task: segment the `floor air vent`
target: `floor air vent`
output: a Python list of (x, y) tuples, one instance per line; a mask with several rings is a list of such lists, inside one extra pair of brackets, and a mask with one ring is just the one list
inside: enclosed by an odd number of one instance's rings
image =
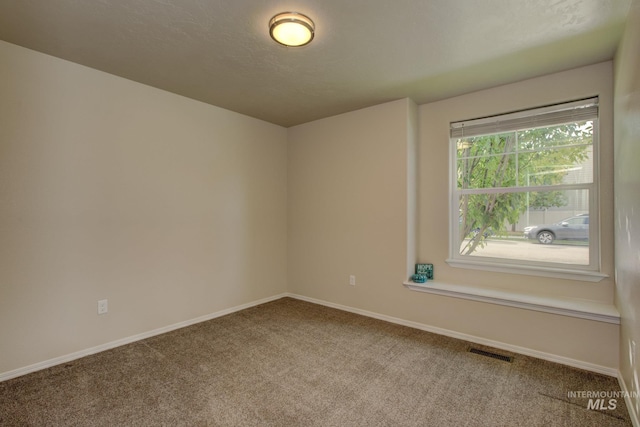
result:
[(471, 348), (470, 347), (469, 352), (480, 355), (504, 361), (511, 363), (513, 359), (514, 358), (510, 356), (506, 356), (483, 350), (475, 348)]

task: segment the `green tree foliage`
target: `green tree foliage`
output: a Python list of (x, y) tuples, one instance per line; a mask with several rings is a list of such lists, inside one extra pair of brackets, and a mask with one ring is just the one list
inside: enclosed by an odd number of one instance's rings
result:
[(566, 206), (568, 202), (567, 198), (563, 192), (559, 191), (552, 191), (548, 192), (530, 192), (529, 208), (538, 210), (547, 209), (551, 207), (561, 207)]
[(555, 185), (560, 184), (570, 170), (588, 158), (593, 131), (592, 121), (461, 139), (457, 142), (458, 189), (481, 189), (518, 188), (516, 192), (494, 192), (479, 194), (463, 194), (460, 199), (460, 225), (461, 253), (468, 255), (484, 245), (488, 234), (506, 232), (506, 224), (515, 224), (527, 208), (542, 209), (565, 206), (568, 201), (562, 191), (541, 191), (527, 192), (525, 187)]

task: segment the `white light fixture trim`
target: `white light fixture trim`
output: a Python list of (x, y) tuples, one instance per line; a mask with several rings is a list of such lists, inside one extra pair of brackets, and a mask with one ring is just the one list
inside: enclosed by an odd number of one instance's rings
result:
[(269, 21), (270, 35), (275, 41), (285, 46), (294, 47), (304, 46), (312, 41), (314, 37), (315, 25), (313, 21), (308, 17), (302, 14), (295, 12), (284, 12), (276, 15)]

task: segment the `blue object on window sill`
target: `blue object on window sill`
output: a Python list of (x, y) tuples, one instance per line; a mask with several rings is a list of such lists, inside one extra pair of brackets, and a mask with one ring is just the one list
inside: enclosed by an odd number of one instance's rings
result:
[(412, 281), (416, 283), (425, 283), (427, 280), (427, 276), (424, 274), (414, 274), (412, 277)]

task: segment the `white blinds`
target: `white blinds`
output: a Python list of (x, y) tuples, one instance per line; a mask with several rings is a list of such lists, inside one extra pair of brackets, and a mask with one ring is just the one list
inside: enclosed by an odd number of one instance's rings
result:
[(450, 123), (450, 138), (459, 138), (492, 134), (525, 129), (550, 126), (596, 119), (598, 115), (598, 97), (582, 100), (511, 113), (483, 118)]

